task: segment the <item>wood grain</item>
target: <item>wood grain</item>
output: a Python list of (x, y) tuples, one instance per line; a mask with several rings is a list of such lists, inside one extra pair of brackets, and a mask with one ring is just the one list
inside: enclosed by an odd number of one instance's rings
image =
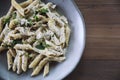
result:
[(94, 60), (96, 61), (92, 60), (87, 61), (89, 60), (82, 60), (81, 62), (73, 72), (74, 73), (69, 74), (71, 75), (69, 76), (64, 80), (120, 80), (119, 73), (120, 75), (120, 68), (119, 70), (120, 66), (120, 61), (116, 60), (115, 61), (111, 60), (105, 60), (107, 61), (103, 60)]
[(120, 0), (75, 0), (75, 1), (83, 15), (85, 20), (86, 26), (86, 33), (87, 31), (86, 38), (86, 47), (81, 60), (75, 70), (68, 76), (63, 80), (120, 80), (120, 75), (119, 77), (120, 71)]

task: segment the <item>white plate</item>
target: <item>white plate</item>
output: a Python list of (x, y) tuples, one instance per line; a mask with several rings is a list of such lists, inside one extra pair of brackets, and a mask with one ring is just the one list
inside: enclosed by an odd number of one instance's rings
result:
[[(44, 78), (43, 76), (42, 78), (42, 73), (39, 73), (41, 74), (35, 77), (30, 77), (30, 75), (32, 71), (28, 71), (27, 73), (24, 73), (20, 75), (18, 75), (15, 73), (11, 71), (8, 71), (7, 68), (6, 54), (4, 53), (0, 55), (0, 75), (1, 79), (8, 80), (60, 80), (64, 79), (67, 75), (71, 73), (79, 62), (81, 58), (85, 45), (85, 27), (84, 23), (83, 18), (80, 11), (78, 9), (73, 0), (45, 0), (46, 2), (50, 1), (56, 4), (57, 4), (58, 11), (59, 11), (67, 17), (70, 25), (71, 31), (72, 29), (70, 40), (68, 49), (66, 54), (67, 58), (65, 62), (55, 64), (50, 68), (50, 72), (48, 76)], [(1, 8), (0, 9), (0, 13), (1, 11), (0, 15), (6, 14), (5, 13), (7, 10), (9, 6), (9, 5), (5, 7), (4, 5), (9, 4), (10, 4), (9, 2), (10, 0), (8, 2), (4, 0), (2, 0), (0, 4), (0, 7), (3, 7)], [(25, 1), (23, 0), (17, 0), (20, 1)]]

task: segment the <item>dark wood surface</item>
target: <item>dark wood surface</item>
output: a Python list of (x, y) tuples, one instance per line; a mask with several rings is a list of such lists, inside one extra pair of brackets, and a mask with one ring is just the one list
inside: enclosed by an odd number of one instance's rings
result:
[(86, 39), (86, 47), (81, 60), (76, 68), (70, 75), (65, 78), (65, 80), (120, 80), (120, 0), (75, 0), (84, 17), (86, 25), (87, 38)]

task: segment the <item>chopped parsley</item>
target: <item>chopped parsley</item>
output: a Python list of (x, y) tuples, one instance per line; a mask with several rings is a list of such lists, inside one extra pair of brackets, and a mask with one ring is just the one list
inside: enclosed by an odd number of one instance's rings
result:
[(36, 21), (39, 21), (39, 19), (37, 15), (35, 15), (34, 18)]
[(41, 9), (40, 10), (41, 15), (42, 14), (46, 14), (48, 11), (48, 9), (43, 8)]
[(46, 15), (47, 12), (49, 12), (48, 9), (43, 8), (41, 9), (40, 9), (36, 11), (35, 10), (35, 14), (41, 13), (39, 14), (43, 15)]
[(41, 42), (40, 44), (35, 47), (42, 50), (43, 50), (48, 47), (51, 47), (49, 45), (44, 42)]
[(12, 14), (12, 19), (15, 19), (17, 15), (15, 12)]
[(13, 40), (13, 42), (11, 42), (12, 47), (13, 46), (17, 44), (22, 44), (22, 40), (20, 39), (16, 39), (18, 40)]
[(29, 27), (33, 25), (33, 24), (32, 20), (28, 20), (27, 26), (29, 26)]
[(4, 24), (11, 22), (10, 21), (10, 17), (6, 17), (4, 20)]

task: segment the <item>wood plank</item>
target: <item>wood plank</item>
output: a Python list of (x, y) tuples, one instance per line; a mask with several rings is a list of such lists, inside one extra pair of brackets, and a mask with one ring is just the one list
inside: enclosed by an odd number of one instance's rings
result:
[(109, 47), (107, 48), (111, 47), (116, 48), (114, 47), (119, 48), (120, 47), (119, 43), (120, 45), (120, 30), (119, 32), (120, 28), (119, 25), (89, 25), (87, 28), (87, 32), (86, 30), (87, 34), (87, 41), (86, 42), (88, 43), (86, 43), (88, 47)]
[(120, 49), (119, 48), (115, 48), (111, 47), (112, 48), (108, 47), (110, 48), (102, 47), (101, 48), (95, 47), (97, 48), (93, 47), (95, 48), (86, 47), (85, 51), (83, 55), (83, 59), (86, 60), (120, 60)]
[(76, 69), (67, 77), (63, 80), (120, 80), (119, 73), (120, 75), (120, 35), (119, 37), (120, 33), (120, 0), (75, 0), (85, 19), (87, 36), (86, 43), (86, 47), (81, 61), (78, 65)]
[[(120, 12), (119, 9), (120, 11), (120, 6), (118, 0), (109, 0), (111, 1), (107, 0), (108, 1), (104, 0), (106, 1), (101, 0), (103, 1), (99, 0), (87, 0), (83, 1), (85, 0), (78, 1), (76, 0), (76, 2), (79, 7), (79, 8), (83, 14), (83, 15), (85, 19), (86, 24), (120, 24), (119, 22), (120, 20), (120, 14), (119, 16)], [(102, 4), (103, 3), (110, 3), (108, 2), (113, 3), (113, 2), (116, 3), (118, 4)], [(84, 3), (89, 3), (87, 4), (82, 4)], [(98, 3), (100, 3), (101, 1), (101, 4), (97, 4)], [(81, 2), (82, 1), (84, 2)]]
[(114, 25), (87, 25), (86, 29), (87, 31), (87, 37), (91, 37), (100, 38), (106, 38), (104, 39), (109, 38), (115, 38), (119, 39), (120, 37), (120, 25), (116, 25), (118, 24)]
[(120, 47), (119, 43), (120, 45), (120, 38), (98, 38), (90, 37), (92, 38), (87, 38), (87, 42), (86, 43), (89, 48), (91, 47), (95, 47), (99, 48), (103, 47), (106, 48), (104, 47), (113, 48), (119, 48)]
[(119, 8), (120, 10), (120, 5), (103, 5), (105, 6), (101, 5), (100, 6), (94, 5), (95, 6), (90, 5), (88, 6), (81, 6), (79, 7), (81, 11), (83, 14), (86, 24), (98, 24), (96, 25), (103, 24), (120, 24), (119, 22), (120, 20), (120, 14), (119, 16), (120, 13)]
[(65, 80), (120, 80), (119, 73), (120, 75), (120, 60), (116, 60), (112, 61), (108, 60), (110, 61), (104, 60), (100, 61), (102, 60), (89, 60), (91, 61), (86, 60), (82, 60), (77, 67), (69, 76), (64, 79)]
[(87, 36), (86, 47), (85, 52), (83, 56), (84, 59), (102, 59), (100, 60), (105, 59), (120, 59), (120, 53), (119, 55), (120, 51), (120, 48), (119, 50), (120, 44), (120, 30), (119, 32), (120, 28), (119, 25), (88, 25), (87, 28)]
[(76, 0), (74, 1), (78, 4), (120, 4), (120, 1), (118, 0)]

